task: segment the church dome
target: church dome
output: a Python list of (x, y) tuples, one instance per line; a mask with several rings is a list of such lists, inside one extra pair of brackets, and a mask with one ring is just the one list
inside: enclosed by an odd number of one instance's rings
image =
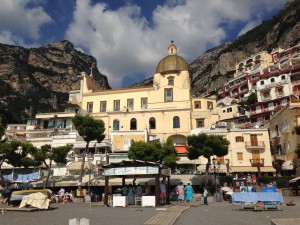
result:
[(159, 73), (164, 74), (177, 72), (184, 71), (188, 71), (189, 69), (189, 67), (187, 63), (182, 57), (177, 55), (177, 50), (176, 46), (173, 43), (168, 47), (169, 55), (162, 59), (159, 63), (156, 69), (156, 73)]

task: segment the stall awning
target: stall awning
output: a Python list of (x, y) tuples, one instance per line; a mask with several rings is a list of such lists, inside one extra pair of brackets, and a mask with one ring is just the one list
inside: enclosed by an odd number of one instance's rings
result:
[(285, 161), (282, 165), (281, 168), (283, 170), (293, 170), (294, 169), (294, 165), (292, 161), (291, 160), (287, 160), (289, 161)]
[[(80, 161), (76, 162), (74, 162), (68, 165), (67, 167), (69, 171), (72, 170), (80, 170), (81, 168), (82, 162)], [(96, 166), (91, 163), (85, 162), (84, 167), (85, 170), (86, 168), (89, 169), (93, 167), (94, 167)]]

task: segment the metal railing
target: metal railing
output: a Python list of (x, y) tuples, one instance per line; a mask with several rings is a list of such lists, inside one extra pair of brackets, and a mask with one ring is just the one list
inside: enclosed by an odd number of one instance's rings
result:
[(249, 141), (246, 141), (245, 143), (245, 147), (248, 148), (255, 147), (259, 147), (264, 148), (265, 146), (265, 142), (263, 141), (251, 141), (253, 142)]

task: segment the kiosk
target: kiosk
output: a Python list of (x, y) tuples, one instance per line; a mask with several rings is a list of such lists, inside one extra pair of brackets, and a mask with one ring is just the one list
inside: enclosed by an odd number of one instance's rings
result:
[[(151, 206), (155, 207), (159, 205), (160, 201), (160, 178), (166, 178), (168, 189), (170, 186), (170, 179), (171, 171), (169, 167), (157, 163), (138, 160), (129, 160), (127, 161), (123, 161), (116, 163), (111, 163), (105, 166), (104, 165), (105, 187), (105, 196), (104, 204), (108, 206), (108, 194), (109, 182), (110, 178), (122, 178), (122, 186), (124, 186), (126, 179), (151, 178), (155, 180), (155, 192), (153, 196), (142, 196), (141, 205), (144, 206)], [(127, 204), (126, 198), (124, 201), (124, 196), (113, 196), (113, 202), (116, 201), (117, 206), (121, 206), (125, 207)]]

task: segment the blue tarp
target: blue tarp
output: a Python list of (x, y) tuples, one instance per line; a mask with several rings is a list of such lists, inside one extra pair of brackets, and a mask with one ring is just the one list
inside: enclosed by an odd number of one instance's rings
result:
[(4, 175), (4, 178), (7, 180), (19, 182), (24, 182), (33, 181), (39, 179), (39, 173), (37, 172), (33, 172), (35, 173), (25, 174), (16, 174), (15, 172), (14, 176), (14, 178), (12, 174), (6, 175)]
[(283, 198), (282, 193), (276, 192), (234, 192), (232, 195), (232, 202), (235, 203), (239, 203), (237, 202), (243, 203), (252, 202), (250, 203), (255, 204), (260, 201), (265, 202), (277, 202), (281, 204), (283, 203)]

